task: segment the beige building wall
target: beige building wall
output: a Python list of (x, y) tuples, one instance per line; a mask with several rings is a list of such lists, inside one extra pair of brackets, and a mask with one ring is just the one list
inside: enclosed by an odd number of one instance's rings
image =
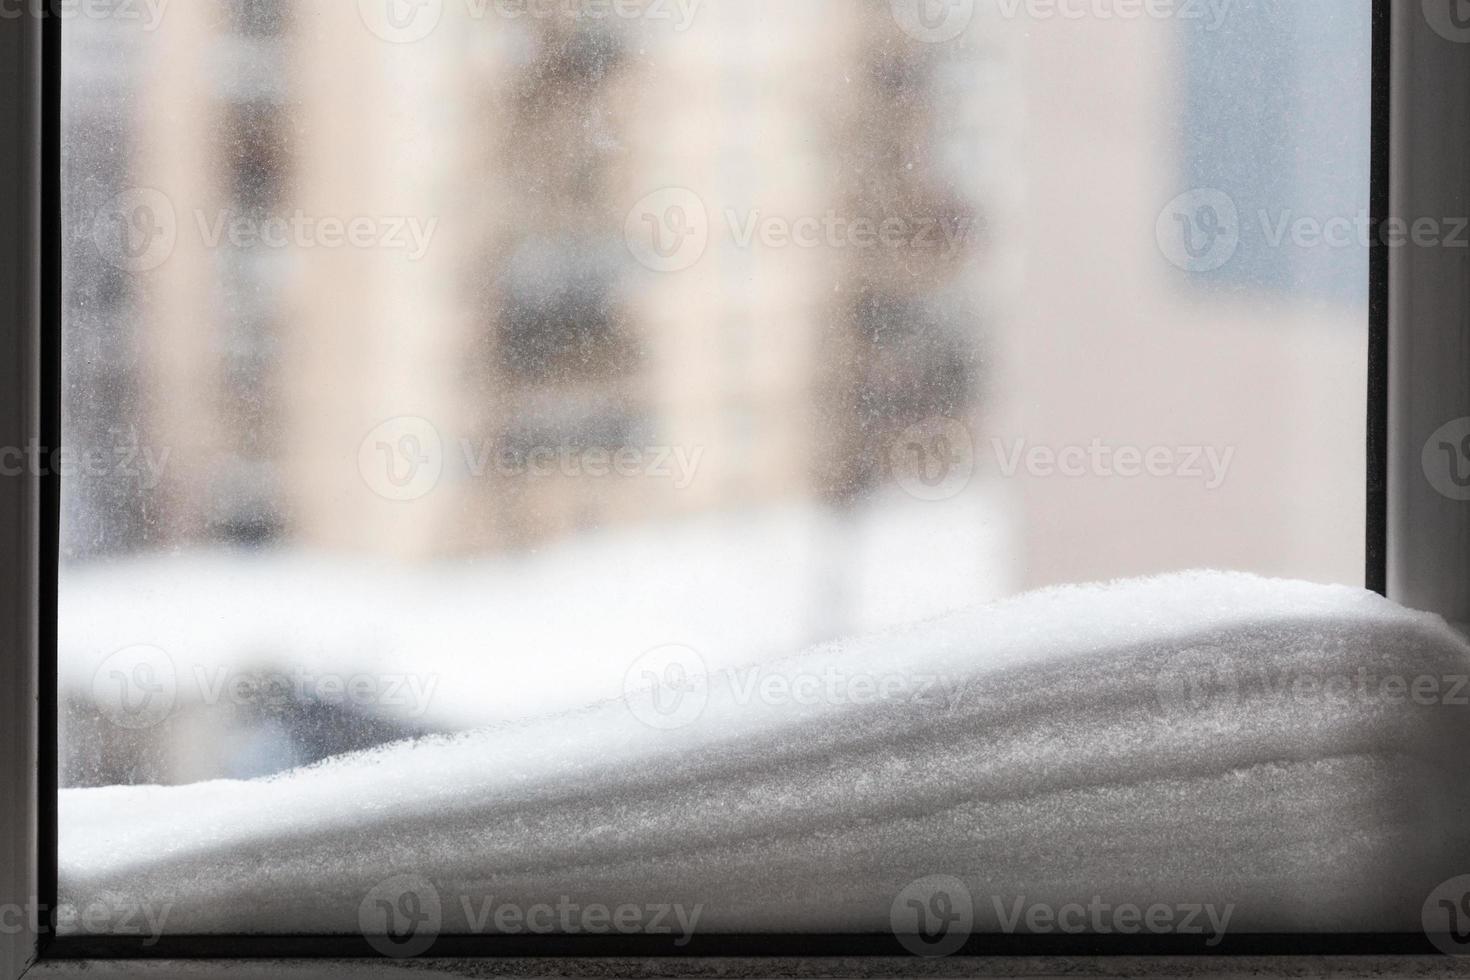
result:
[(141, 410), (147, 440), (160, 451), (167, 450), (173, 463), (159, 492), (157, 519), (172, 530), (165, 537), (191, 537), (208, 530), (216, 460), (229, 449), (224, 422), (231, 408), (221, 397), (220, 353), (223, 323), (214, 282), (217, 257), (196, 230), (195, 214), (214, 212), (226, 206), (228, 189), (218, 155), (217, 135), (222, 106), (218, 93), (198, 81), (211, 76), (211, 58), (220, 38), (220, 19), (212, 4), (184, 4), (159, 22), (157, 43), (169, 56), (147, 58), (139, 103), (148, 108), (136, 118), (138, 151), (128, 185), (154, 196), (142, 216), (153, 219), (149, 233), (167, 236), (146, 264), (127, 271), (146, 336), (137, 344), (139, 387), (150, 395)]
[(1225, 567), (1333, 581), (1360, 574), (1363, 558), (1362, 525), (1366, 327), (1351, 308), (1312, 307), (1288, 297), (1245, 291), (1237, 301), (1206, 292), (1166, 258), (1155, 236), (1155, 221), (1182, 181), (1178, 25), (1168, 20), (1056, 20), (1008, 25), (1024, 33), (1026, 215), (1018, 245), (1026, 259), (1022, 302), (1004, 335), (1008, 393), (1004, 423), (982, 435), (980, 450), (993, 465), (990, 438), (1024, 436), (1032, 446), (1086, 445), (1095, 437), (1115, 446), (1213, 446), (1236, 453), (1224, 484), (1212, 491), (1197, 480), (1036, 477), (1021, 471), (1014, 483), (1022, 507), (1023, 581), (1028, 586), (1117, 578), (1191, 567)]
[[(462, 256), (480, 240), (463, 199), (467, 189), (479, 200), (498, 194), (497, 184), (469, 182), (457, 166), (497, 135), (465, 106), (469, 83), (500, 84), (495, 65), (478, 62), (472, 75), (461, 56), (464, 25), (448, 22), (415, 44), (390, 44), (365, 29), (355, 4), (297, 4), (290, 43), (296, 131), (305, 141), (295, 147), (295, 182), (287, 204), (313, 215), (392, 222), (412, 219), (433, 230), (426, 253), (416, 259), (404, 249), (302, 247), (294, 250), (289, 315), (282, 324), (283, 416), (283, 485), (291, 537), (307, 547), (423, 558), (456, 551), (462, 542), (458, 528), (472, 488), (454, 476), (457, 440), (473, 420), (471, 393), (464, 389), (467, 339), (478, 326), (460, 291)], [(405, 500), (383, 495), (382, 469), (363, 473), (376, 451), (377, 430), (395, 468), (410, 465), (399, 452), (401, 439), (412, 436), (423, 453), (437, 455), (442, 474), (431, 491)], [(429, 428), (393, 422), (424, 419)]]
[(675, 512), (718, 510), (806, 499), (811, 494), (824, 443), (850, 422), (820, 415), (823, 338), (845, 327), (835, 320), (834, 298), (846, 285), (844, 257), (830, 249), (741, 245), (731, 226), (772, 218), (790, 222), (842, 206), (841, 190), (825, 166), (839, 146), (841, 116), (852, 109), (842, 77), (862, 43), (861, 31), (851, 18), (826, 18), (822, 4), (810, 4), (773, 19), (765, 2), (706, 5), (688, 34), (644, 29), (649, 58), (626, 78), (622, 92), (628, 152), (616, 176), (617, 198), (628, 206), (651, 193), (673, 187), (698, 199), (709, 238), (705, 254), (693, 267), (670, 273), (633, 268), (629, 277), (633, 308), (650, 344), (648, 387), (664, 438), (673, 445), (706, 449), (696, 483), (671, 501)]

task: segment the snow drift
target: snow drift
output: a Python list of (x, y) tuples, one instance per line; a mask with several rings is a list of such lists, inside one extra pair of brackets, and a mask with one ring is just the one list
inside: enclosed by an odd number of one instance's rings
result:
[(996, 909), (1039, 902), (1233, 903), (1231, 931), (1418, 930), (1422, 902), (1436, 883), (1465, 867), (1470, 810), (1460, 757), (1470, 731), (1470, 647), (1444, 623), (1363, 591), (1218, 573), (1193, 573), (1107, 585), (1051, 589), (735, 670), (713, 670), (668, 651), (632, 668), (626, 697), (462, 735), (394, 745), (258, 781), (63, 791), (60, 802), (62, 900), (169, 903), (168, 932), (359, 932), (364, 899), (388, 877), (408, 874), (431, 883), (442, 904), (442, 932), (470, 932), (478, 895), (503, 903), (660, 903), (699, 907), (702, 932), (888, 931), (894, 899), (917, 877), (951, 875), (973, 894), (977, 930), (999, 929)]

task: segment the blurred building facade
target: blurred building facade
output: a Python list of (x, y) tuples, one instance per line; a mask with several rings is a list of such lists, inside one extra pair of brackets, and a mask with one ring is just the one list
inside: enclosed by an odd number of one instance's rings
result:
[[(125, 169), (129, 185), (160, 189), (176, 207), (177, 241), (167, 262), (129, 279), (115, 302), (131, 350), (140, 437), (171, 454), (147, 513), (92, 515), (112, 532), (70, 542), (71, 555), (207, 542), (292, 544), (419, 559), (483, 553), (554, 538), (574, 529), (817, 497), (844, 507), (883, 480), (888, 446), (903, 428), (932, 416), (968, 417), (976, 408), (985, 317), (981, 270), (990, 201), (962, 154), (986, 121), (973, 104), (987, 95), (962, 81), (996, 52), (973, 46), (952, 52), (905, 38), (881, 4), (838, 16), (814, 4), (799, 29), (771, 23), (758, 6), (707, 4), (684, 32), (661, 20), (498, 15), (496, 5), (446, 5), (440, 27), (415, 44), (389, 44), (366, 29), (355, 5), (216, 0), (170, 11), (149, 42), (141, 89), (124, 110), (136, 151)], [(736, 227), (754, 218), (824, 216), (931, 221), (964, 237), (960, 249), (765, 248), (732, 241)], [(690, 188), (706, 203), (711, 245), (700, 263), (677, 275), (654, 273), (631, 260), (622, 231), (631, 202), (667, 184)], [(433, 244), (421, 258), (386, 249), (219, 243), (220, 220), (258, 222), (295, 215), (433, 222)], [(442, 437), (444, 476), (433, 493), (408, 505), (378, 497), (359, 474), (358, 447), (376, 424), (403, 416), (429, 419)], [(700, 462), (693, 483), (521, 474), (531, 452), (546, 449), (678, 449)]]
[[(805, 5), (773, 19), (762, 4), (704, 3), (683, 31), (670, 20), (504, 15), (504, 5), (445, 3), (438, 28), (410, 44), (376, 37), (354, 5), (215, 0), (169, 9), (155, 34), (97, 21), (67, 125), (116, 132), (71, 154), (78, 214), (125, 187), (158, 188), (176, 205), (177, 241), (165, 263), (131, 276), (75, 249), (70, 301), (69, 431), (90, 442), (133, 438), (171, 455), (161, 485), (142, 494), (122, 476), (79, 482), (68, 510), (66, 554), (77, 557), (208, 543), (279, 543), (416, 560), (527, 548), (583, 528), (816, 499), (843, 510), (885, 481), (896, 436), (921, 419), (956, 418), (971, 426), (978, 473), (993, 480), (1006, 447), (1207, 446), (1234, 453), (1227, 485), (1007, 474), (1019, 584), (1034, 586), (1204, 565), (1349, 581), (1362, 561), (1360, 494), (1311, 492), (1358, 478), (1365, 349), (1354, 257), (1280, 250), (1246, 235), (1237, 263), (1205, 277), (1170, 266), (1148, 221), (1172, 194), (1209, 181), (1253, 205), (1308, 203), (1327, 214), (1356, 197), (1367, 151), (1344, 143), (1329, 158), (1289, 152), (1287, 121), (1331, 112), (1334, 121), (1296, 135), (1315, 146), (1365, 125), (1364, 18), (1242, 7), (1218, 32), (1165, 20), (1007, 17), (984, 4), (962, 37), (928, 45), (900, 31), (887, 3)], [(966, 237), (960, 250), (765, 247), (733, 241), (750, 220), (828, 215), (929, 220)], [(268, 247), (213, 242), (221, 219), (300, 215), (433, 222), (424, 256), (384, 248)], [(700, 262), (674, 275), (632, 262), (622, 232), (632, 201), (670, 185), (692, 189), (706, 206), (710, 243)], [(442, 439), (443, 479), (412, 506), (378, 496), (360, 473), (358, 449), (375, 425), (401, 416), (429, 419)], [(692, 483), (521, 473), (534, 451), (674, 448), (700, 460)], [(1312, 56), (1294, 40), (1310, 36), (1338, 51), (1333, 85), (1300, 71), (1270, 113), (1275, 129), (1231, 114), (1230, 69), (1257, 49), (1282, 71)], [(1236, 131), (1274, 139), (1269, 150), (1220, 142)]]

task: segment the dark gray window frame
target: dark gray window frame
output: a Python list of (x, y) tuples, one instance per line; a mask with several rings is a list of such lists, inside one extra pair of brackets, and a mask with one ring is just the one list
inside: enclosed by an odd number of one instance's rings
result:
[[(1447, 421), (1470, 416), (1470, 257), (1413, 245), (1392, 249), (1376, 245), (1372, 254), (1368, 506), (1368, 584), (1409, 605), (1438, 612), (1458, 623), (1470, 622), (1470, 503), (1451, 501), (1435, 491), (1424, 475), (1420, 454), (1428, 437)], [(59, 247), (58, 81), (59, 23), (32, 16), (29, 2), (6, 9), (28, 12), (0, 19), (0, 328), (7, 357), (0, 359), (0, 446), (56, 445), (58, 417)], [(54, 660), (56, 487), (53, 480), (0, 477), (0, 775), (0, 905), (30, 907), (55, 892), (55, 721)], [(1375, 128), (1373, 209), (1375, 216), (1467, 215), (1470, 208), (1470, 45), (1450, 42), (1430, 28), (1421, 0), (1375, 0)], [(1081, 974), (1111, 976), (1300, 972), (1304, 962), (1296, 957), (1150, 958), (1077, 956), (920, 961), (885, 958), (829, 959), (821, 966), (826, 975), (1028, 976)], [(222, 965), (212, 960), (54, 961), (46, 955), (46, 936), (0, 933), (0, 980), (33, 975), (208, 976)], [(687, 961), (646, 961), (642, 967), (599, 960), (518, 959), (512, 972), (523, 975), (796, 975), (812, 972), (791, 944), (792, 957)], [(1462, 964), (1446, 957), (1337, 955), (1312, 960), (1312, 966), (1339, 976), (1455, 975)], [(364, 964), (292, 957), (321, 955), (294, 942), (262, 976), (361, 976)], [(826, 955), (843, 957), (841, 946), (824, 946)], [(455, 960), (439, 960), (446, 972), (456, 972)], [(1371, 955), (1367, 945), (1346, 952)], [(1271, 952), (1299, 952), (1286, 944)]]
[[(0, 21), (0, 344), (0, 445), (23, 446), (42, 437), (41, 342), (46, 247), (56, 245), (42, 220), (46, 158), (44, 128), (43, 27), (35, 17), (24, 16)], [(41, 854), (48, 852), (39, 835), (49, 816), (41, 812), (42, 731), (40, 649), (42, 534), (40, 481), (22, 477), (0, 479), (0, 903), (27, 908), (44, 890)], [(39, 937), (28, 929), (17, 935), (0, 935), (0, 979), (12, 980), (34, 961)]]

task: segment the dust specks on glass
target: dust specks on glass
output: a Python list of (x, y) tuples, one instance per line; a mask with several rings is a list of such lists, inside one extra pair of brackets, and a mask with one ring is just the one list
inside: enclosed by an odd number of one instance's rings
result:
[(717, 679), (738, 665), (902, 628), (1042, 587), (1208, 568), (1361, 586), (1365, 404), (1369, 20), (1368, 0), (1175, 4), (788, 0), (194, 0), (81, 5), (64, 26), (64, 452), (26, 459), (64, 473), (59, 642), (64, 786), (170, 786), (269, 775), (406, 739), (513, 725), (628, 697), (658, 734), (718, 713)]

